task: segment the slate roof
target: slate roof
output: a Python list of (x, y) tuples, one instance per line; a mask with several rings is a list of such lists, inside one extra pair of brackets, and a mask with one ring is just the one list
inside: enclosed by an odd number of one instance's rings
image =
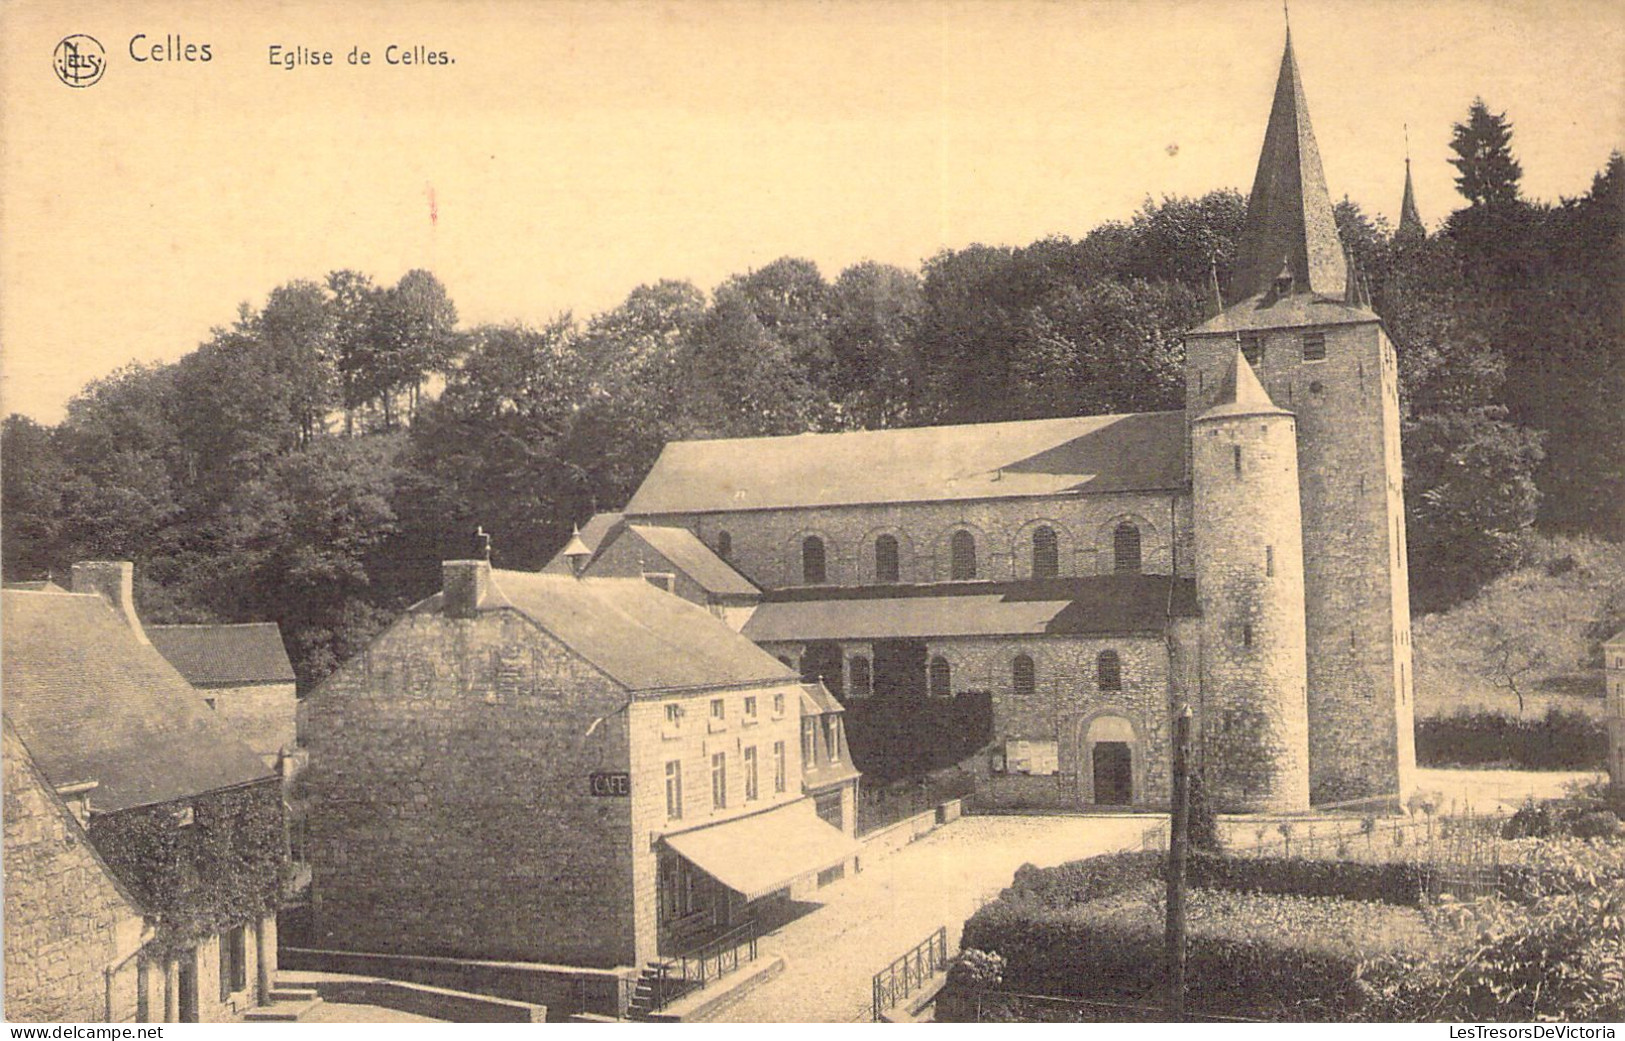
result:
[(822, 683), (801, 683), (804, 713), (818, 715), (844, 713), (844, 708)]
[(1296, 292), (1279, 298), (1268, 294), (1253, 297), (1235, 304), (1190, 331), (1191, 336), (1291, 328), (1373, 323), (1381, 322), (1380, 317), (1367, 306), (1346, 303), (1342, 295), (1332, 298)]
[(1024, 635), (1113, 635), (1162, 631), (1171, 610), (1175, 617), (1194, 617), (1197, 612), (1192, 580), (1152, 575), (1105, 575), (1066, 579), (926, 585), (803, 589), (771, 591), (745, 624), (742, 634), (761, 643), (822, 639), (873, 639)]
[(626, 530), (641, 539), (668, 561), (707, 591), (717, 595), (748, 596), (758, 594), (760, 590), (725, 561), (688, 529), (683, 528), (636, 524), (629, 524)]
[(152, 645), (194, 686), (207, 687), (264, 683), (293, 683), (296, 678), (276, 623), (144, 626)]
[(1276, 405), (1260, 383), (1252, 367), (1238, 348), (1232, 358), (1214, 404), (1198, 417), (1198, 421), (1235, 416), (1264, 415), (1292, 415)]
[[(630, 691), (645, 691), (797, 683), (800, 675), (725, 625), (703, 608), (658, 589), (641, 578), (586, 578), (493, 569), (488, 591), (478, 608), (482, 611), (516, 610)], [(412, 607), (413, 612), (440, 612), (444, 595), (438, 594)]]
[(56, 786), (96, 780), (91, 802), (95, 811), (108, 812), (174, 800), (274, 777), (259, 757), (243, 743), (153, 646), (141, 642), (99, 595), (6, 591), (0, 594), (0, 658), (4, 667), (4, 712), (30, 749), (42, 773)]
[(1346, 260), (1309, 115), (1302, 83), (1288, 31), (1273, 102), (1241, 233), (1227, 299), (1235, 302), (1269, 291), (1283, 266), (1292, 273), (1295, 291), (1330, 296), (1343, 294), (1347, 282)]
[[(602, 512), (594, 515), (580, 528), (579, 536), (588, 548), (595, 554), (605, 542), (606, 538), (624, 521), (624, 514), (617, 512)], [(573, 575), (570, 563), (565, 557), (561, 548), (560, 552), (553, 557), (542, 569), (546, 573)]]
[(1184, 412), (1164, 412), (724, 440), (669, 443), (625, 510), (632, 517), (692, 513), (879, 503), (920, 502), (1175, 489), (1183, 486)]
[(1405, 180), (1402, 199), (1401, 216), (1395, 237), (1425, 237), (1426, 229), (1419, 214), (1413, 186), (1410, 160), (1408, 155), (1405, 161)]

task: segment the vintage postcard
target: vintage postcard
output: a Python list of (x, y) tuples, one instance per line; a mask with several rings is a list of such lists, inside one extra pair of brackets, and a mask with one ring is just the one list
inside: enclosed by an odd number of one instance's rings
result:
[(11, 1), (0, 7), (0, 703), (4, 719), (4, 1017), (12, 1023), (113, 1023), (154, 1038), (169, 1024), (305, 1023), (1386, 1023), (1563, 1025), (1542, 1037), (1610, 1038), (1625, 1015), (1625, 12), (1606, 0), (936, 0), (411, 0), (396, 2)]

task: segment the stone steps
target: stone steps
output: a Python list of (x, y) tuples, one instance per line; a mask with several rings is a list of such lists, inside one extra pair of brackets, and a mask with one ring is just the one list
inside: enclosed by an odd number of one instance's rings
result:
[(252, 1008), (244, 1013), (242, 1017), (244, 1022), (293, 1022), (299, 1020), (322, 1002), (319, 992), (313, 988), (275, 984), (269, 992), (270, 1004)]

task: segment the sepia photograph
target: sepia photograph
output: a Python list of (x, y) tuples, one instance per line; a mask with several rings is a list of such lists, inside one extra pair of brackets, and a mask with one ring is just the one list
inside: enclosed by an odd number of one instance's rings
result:
[(513, 1024), (1085, 1023), (1143, 1036), (1148, 1024), (1426, 1024), (1450, 1038), (1615, 1039), (1625, 1012), (1625, 8), (1610, 0), (247, 0), (0, 0), (0, 665), (4, 1019), (13, 1038), (212, 1036), (229, 1026)]

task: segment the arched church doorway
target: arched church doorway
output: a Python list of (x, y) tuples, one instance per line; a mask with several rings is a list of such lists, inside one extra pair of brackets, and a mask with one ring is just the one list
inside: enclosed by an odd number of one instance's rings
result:
[(1124, 716), (1107, 714), (1098, 716), (1089, 721), (1081, 734), (1080, 758), (1086, 790), (1083, 794), (1086, 802), (1100, 806), (1127, 806), (1135, 801), (1135, 778), (1138, 754), (1138, 742), (1132, 723)]

